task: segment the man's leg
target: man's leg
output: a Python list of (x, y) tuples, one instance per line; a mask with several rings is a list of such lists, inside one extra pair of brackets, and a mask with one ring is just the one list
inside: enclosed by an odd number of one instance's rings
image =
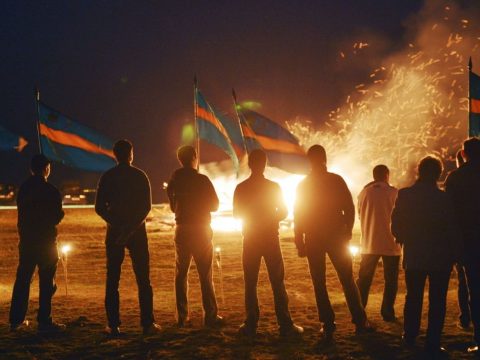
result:
[(436, 350), (440, 347), (440, 340), (445, 318), (447, 294), (451, 270), (450, 268), (448, 271), (434, 272), (429, 273), (428, 277), (429, 279), (429, 301), (428, 324), (425, 347), (429, 349)]
[(480, 343), (480, 262), (478, 259), (477, 261), (469, 260), (465, 267), (465, 271), (470, 297), (470, 305), (471, 317), (472, 323), (474, 327), (474, 339), (478, 346)]
[(12, 327), (16, 326), (24, 322), (28, 307), (30, 284), (36, 266), (36, 262), (32, 251), (24, 248), (21, 244), (19, 247), (19, 264), (17, 268), (16, 278), (13, 289), (10, 311), (9, 317), (9, 321)]
[(285, 288), (284, 279), (284, 265), (283, 258), (278, 239), (275, 239), (275, 242), (264, 251), (264, 257), (274, 297), (275, 309), (278, 323), (281, 328), (287, 329), (291, 328), (293, 323), (288, 307), (288, 295)]
[(411, 270), (405, 269), (406, 293), (404, 311), (404, 338), (406, 342), (410, 344), (414, 342), (419, 333), (420, 326), (424, 292), (426, 277), (426, 273), (422, 271)]
[(322, 322), (325, 330), (331, 332), (335, 330), (335, 315), (332, 307), (329, 298), (326, 286), (326, 265), (325, 252), (318, 249), (307, 249), (307, 258), (310, 272), (315, 293), (318, 313), (320, 322)]
[(459, 317), (460, 325), (463, 327), (468, 328), (470, 324), (471, 320), (469, 302), (469, 294), (465, 272), (464, 268), (461, 264), (456, 264), (455, 267), (457, 275), (458, 283), (458, 303), (460, 312)]
[(337, 273), (343, 289), (348, 307), (352, 316), (352, 322), (358, 327), (363, 327), (366, 323), (366, 315), (361, 299), (359, 291), (354, 280), (352, 266), (353, 268), (352, 259), (347, 244), (342, 245), (331, 250), (329, 248), (328, 253), (329, 257)]
[(130, 240), (127, 246), (129, 250), (133, 268), (135, 274), (138, 290), (141, 319), (141, 325), (144, 329), (154, 323), (153, 304), (153, 293), (149, 277), (149, 255), (147, 235), (145, 229), (139, 229), (138, 233)]
[(106, 246), (107, 268), (106, 290), (105, 299), (105, 306), (107, 317), (109, 327), (113, 329), (121, 325), (119, 310), (119, 293), (118, 289), (119, 285), (121, 270), (121, 266), (123, 262), (125, 253), (125, 249), (123, 245), (118, 245), (112, 242), (107, 242)]
[(367, 305), (370, 287), (372, 282), (377, 264), (380, 257), (379, 255), (367, 254), (362, 254), (361, 259), (358, 277), (357, 284), (360, 293), (363, 306), (366, 307)]
[(244, 275), (245, 291), (245, 302), (246, 316), (245, 325), (250, 329), (256, 329), (259, 318), (259, 309), (257, 293), (257, 288), (258, 278), (262, 255), (258, 248), (258, 245), (255, 241), (255, 239), (244, 239), (243, 244), (242, 263)]
[(175, 289), (177, 313), (177, 320), (179, 324), (183, 324), (188, 318), (188, 301), (187, 297), (188, 287), (188, 274), (190, 266), (192, 255), (190, 251), (190, 247), (186, 243), (175, 242), (176, 256), (175, 279)]
[(212, 264), (213, 260), (213, 246), (211, 240), (211, 229), (208, 228), (199, 230), (205, 234), (198, 234), (198, 242), (192, 248), (192, 252), (199, 276), (202, 294), (202, 300), (205, 316), (205, 324), (216, 320), (218, 309), (213, 282)]
[(58, 259), (58, 251), (55, 243), (49, 245), (43, 249), (38, 262), (39, 284), (40, 291), (39, 300), (39, 307), (37, 319), (39, 324), (43, 324), (47, 325), (52, 324), (51, 309), (51, 302), (55, 289), (55, 281), (54, 279), (57, 267)]
[(395, 313), (394, 306), (398, 289), (398, 280), (399, 268), (400, 256), (382, 256), (385, 283), (381, 308), (381, 314), (384, 320), (390, 321), (395, 320)]

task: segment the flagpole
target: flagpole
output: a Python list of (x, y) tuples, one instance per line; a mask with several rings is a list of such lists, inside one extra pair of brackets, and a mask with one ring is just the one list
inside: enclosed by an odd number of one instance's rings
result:
[(35, 87), (34, 91), (36, 110), (36, 121), (37, 135), (39, 150), (40, 154), (43, 154), (43, 151), (41, 143), (40, 124), (40, 112), (39, 108), (40, 96), (40, 92), (38, 88), (39, 87)]
[(238, 112), (238, 107), (236, 93), (233, 87), (232, 89), (232, 95), (234, 103), (235, 112), (236, 114), (239, 127), (243, 142), (243, 146), (245, 154), (246, 155), (248, 155), (246, 143), (245, 138), (243, 131), (243, 128), (241, 123), (240, 116)]
[(197, 170), (199, 170), (200, 162), (200, 144), (199, 131), (197, 119), (197, 107), (198, 109), (197, 102), (197, 93), (198, 83), (196, 75), (194, 75), (194, 116), (195, 136), (195, 148), (197, 155)]
[(468, 139), (471, 135), (470, 128), (470, 119), (472, 110), (471, 99), (470, 86), (472, 71), (473, 66), (472, 63), (472, 59), (470, 55), (468, 64), (469, 76), (469, 85), (468, 89), (469, 93), (468, 92), (469, 109), (468, 128), (467, 132), (468, 131), (467, 137)]

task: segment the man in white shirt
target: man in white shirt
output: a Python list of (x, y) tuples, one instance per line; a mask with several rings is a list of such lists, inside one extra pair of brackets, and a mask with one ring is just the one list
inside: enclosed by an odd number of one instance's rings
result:
[(357, 284), (361, 295), (362, 303), (366, 307), (370, 288), (378, 261), (382, 256), (385, 283), (381, 311), (381, 315), (385, 321), (395, 321), (394, 304), (398, 287), (398, 273), (401, 250), (400, 245), (396, 243), (390, 229), (391, 215), (397, 195), (398, 190), (389, 184), (389, 168), (384, 165), (376, 165), (373, 170), (373, 176), (374, 180), (365, 186), (358, 196), (358, 209), (361, 225), (362, 238), (361, 236), (362, 256)]

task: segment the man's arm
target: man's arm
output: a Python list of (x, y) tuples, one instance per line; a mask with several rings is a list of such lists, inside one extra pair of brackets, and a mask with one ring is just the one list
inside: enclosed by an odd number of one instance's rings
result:
[(169, 201), (170, 208), (173, 213), (175, 213), (176, 204), (175, 193), (175, 179), (173, 175), (172, 176), (168, 183), (167, 188), (167, 194)]
[(106, 222), (111, 225), (113, 224), (113, 220), (110, 214), (108, 204), (109, 204), (108, 193), (108, 187), (105, 183), (105, 178), (103, 174), (99, 181), (97, 188), (95, 204), (95, 212)]
[(305, 249), (304, 234), (305, 230), (304, 226), (305, 218), (304, 220), (305, 215), (304, 206), (305, 206), (303, 198), (303, 193), (301, 184), (297, 186), (296, 194), (296, 198), (294, 206), (294, 229), (295, 243), (299, 256), (302, 257), (306, 256)]
[(404, 231), (406, 221), (405, 217), (405, 206), (404, 195), (402, 191), (399, 191), (395, 203), (394, 207), (392, 211), (391, 220), (391, 231), (396, 240), (396, 242), (403, 245), (404, 239), (404, 234), (403, 229)]
[(342, 196), (343, 201), (342, 202), (342, 208), (344, 215), (344, 220), (346, 228), (346, 240), (350, 240), (352, 236), (352, 232), (355, 219), (355, 208), (352, 196), (350, 191), (344, 180), (340, 176), (340, 182), (339, 184)]
[(143, 184), (142, 188), (144, 189), (140, 195), (139, 204), (140, 204), (137, 216), (132, 225), (134, 230), (140, 226), (146, 219), (151, 210), (151, 188), (149, 180), (146, 174), (142, 173), (143, 177), (142, 180)]
[(60, 223), (64, 217), (64, 212), (62, 206), (62, 197), (59, 191), (55, 188), (54, 200), (53, 205), (53, 220), (56, 225)]
[(219, 204), (219, 200), (214, 187), (212, 183), (209, 178), (205, 175), (206, 183), (205, 189), (206, 193), (206, 198), (208, 206), (208, 208), (210, 212), (214, 212), (218, 210)]

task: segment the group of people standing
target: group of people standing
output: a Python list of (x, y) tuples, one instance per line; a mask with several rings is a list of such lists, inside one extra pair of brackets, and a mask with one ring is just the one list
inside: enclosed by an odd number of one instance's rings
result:
[[(333, 342), (336, 323), (326, 284), (326, 254), (337, 272), (358, 335), (375, 331), (365, 312), (369, 291), (378, 261), (382, 258), (385, 282), (381, 314), (385, 321), (396, 321), (394, 306), (398, 285), (399, 266), (402, 250), (407, 292), (404, 310), (404, 345), (413, 346), (419, 332), (425, 282), (429, 280), (429, 314), (425, 349), (432, 354), (441, 353), (440, 338), (444, 322), (448, 284), (453, 265), (465, 270), (476, 345), (469, 350), (477, 353), (480, 337), (480, 193), (476, 188), (480, 182), (480, 139), (472, 138), (465, 141), (462, 154), (465, 163), (448, 175), (444, 192), (437, 185), (443, 169), (441, 161), (433, 157), (423, 158), (418, 165), (418, 178), (412, 186), (399, 191), (389, 184), (389, 170), (384, 164), (373, 168), (373, 181), (365, 186), (357, 200), (362, 233), (362, 256), (358, 278), (354, 279), (352, 260), (348, 247), (355, 219), (355, 207), (351, 193), (342, 177), (327, 170), (327, 156), (323, 146), (314, 145), (307, 152), (312, 171), (298, 184), (294, 215), (295, 243), (299, 257), (307, 257), (321, 326), (320, 342), (327, 345)], [(120, 336), (119, 295), (118, 291), (121, 265), (125, 255), (125, 248), (129, 250), (138, 287), (142, 327), (145, 335), (157, 334), (161, 329), (153, 317), (153, 293), (149, 278), (149, 255), (145, 220), (151, 209), (151, 192), (148, 178), (144, 172), (133, 166), (133, 146), (128, 140), (119, 140), (113, 149), (118, 165), (101, 176), (98, 186), (95, 210), (107, 224), (106, 244), (107, 270), (105, 305), (108, 323), (107, 332), (112, 336)], [(246, 319), (239, 329), (240, 336), (255, 337), (260, 314), (257, 296), (257, 285), (261, 259), (265, 261), (273, 293), (280, 336), (300, 336), (304, 329), (293, 322), (288, 307), (288, 297), (284, 282), (284, 265), (279, 239), (279, 222), (287, 217), (287, 211), (280, 185), (263, 177), (268, 158), (262, 150), (254, 150), (247, 156), (251, 175), (236, 187), (233, 200), (233, 216), (242, 219), (243, 249), (242, 261), (244, 274)], [(199, 274), (204, 312), (204, 326), (221, 327), (226, 322), (218, 313), (212, 275), (213, 246), (210, 214), (218, 209), (219, 201), (211, 180), (197, 171), (197, 154), (192, 146), (183, 146), (176, 152), (181, 167), (174, 172), (168, 184), (167, 191), (171, 209), (175, 214), (175, 289), (178, 327), (185, 327), (189, 323), (187, 294), (188, 274), (193, 257)], [(65, 326), (54, 322), (51, 317), (51, 299), (55, 291), (54, 276), (58, 259), (56, 247), (56, 226), (63, 217), (60, 193), (47, 181), (51, 163), (42, 155), (36, 155), (31, 162), (32, 175), (21, 187), (18, 195), (19, 263), (12, 298), (10, 321), (12, 332), (23, 327), (27, 309), (30, 280), (37, 265), (39, 269), (40, 285), (40, 304), (37, 318), (40, 332), (62, 331)]]

